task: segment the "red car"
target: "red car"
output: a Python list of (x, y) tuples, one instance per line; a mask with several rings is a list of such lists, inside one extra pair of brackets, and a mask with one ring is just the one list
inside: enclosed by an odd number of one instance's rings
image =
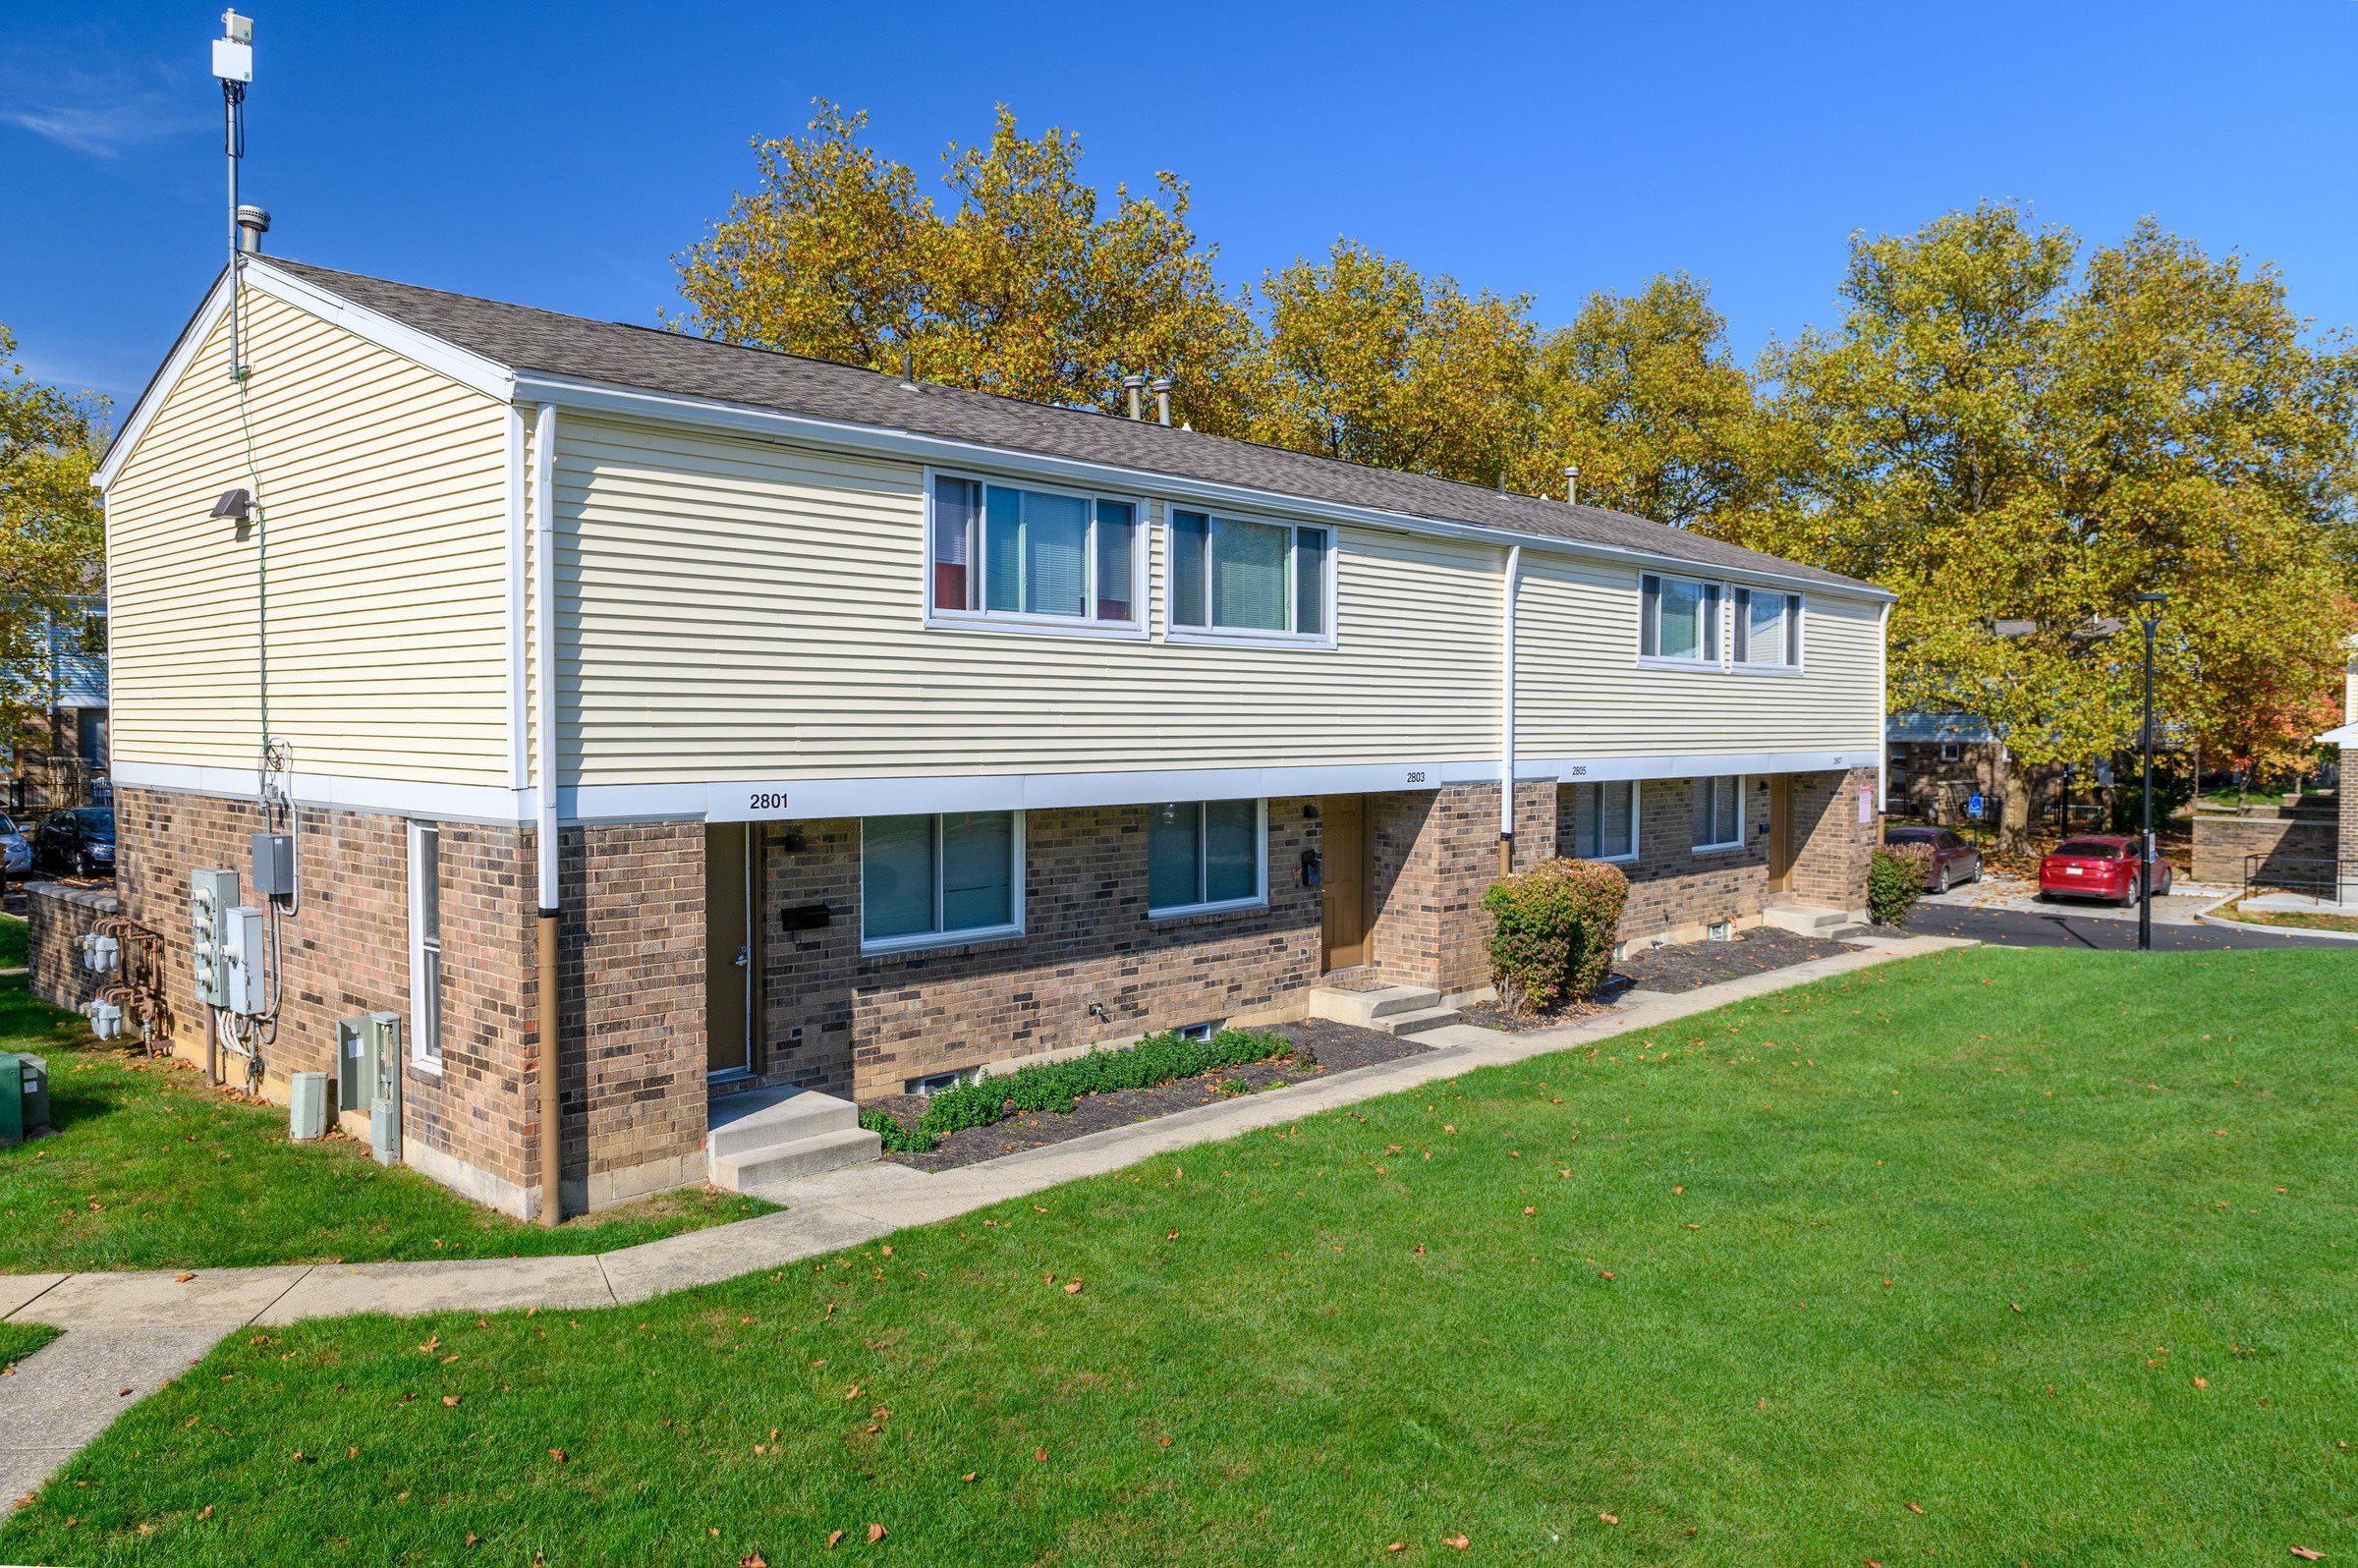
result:
[[(2099, 899), (2132, 907), (2139, 902), (2142, 889), (2137, 867), (2139, 839), (2136, 835), (2083, 835), (2067, 839), (2042, 861), (2040, 875), (2041, 898), (2071, 897)], [(2171, 867), (2157, 855), (2150, 868), (2155, 896), (2166, 895), (2171, 885)]]
[(1922, 844), (1931, 848), (1932, 860), (1928, 871), (1928, 889), (1936, 893), (1945, 893), (1954, 882), (1980, 880), (1983, 870), (1979, 850), (1952, 830), (1932, 826), (1897, 826), (1886, 830), (1886, 845), (1894, 848), (1910, 844)]

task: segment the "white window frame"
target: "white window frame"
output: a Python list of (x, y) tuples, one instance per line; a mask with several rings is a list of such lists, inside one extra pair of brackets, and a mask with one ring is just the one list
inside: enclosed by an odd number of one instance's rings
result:
[(414, 1068), (438, 1075), (444, 1067), (441, 1035), (443, 986), (434, 986), (432, 1014), (437, 1028), (430, 1032), (422, 1027), (422, 998), (427, 990), (427, 956), (429, 949), (435, 958), (434, 975), (442, 978), (443, 941), (438, 918), (429, 943), (425, 927), (426, 905), (424, 884), (420, 874), (424, 840), (433, 840), (437, 887), (435, 907), (439, 912), (440, 822), (412, 819), (406, 823), (408, 914), (410, 957), (410, 1013), (407, 1025), (410, 1046), (408, 1054)]
[[(1160, 614), (1164, 640), (1168, 643), (1290, 648), (1331, 649), (1337, 645), (1339, 532), (1337, 528), (1203, 503), (1179, 501), (1164, 503), (1157, 531), (1163, 561)], [(1322, 631), (1317, 634), (1183, 625), (1176, 618), (1175, 513), (1194, 513), (1207, 518), (1205, 617), (1211, 619), (1209, 522), (1215, 519), (1322, 534), (1325, 541), (1322, 557)], [(1289, 624), (1298, 619), (1299, 542), (1288, 542), (1285, 598)]]
[[(1637, 660), (1639, 667), (1694, 671), (1725, 668), (1730, 644), (1727, 614), (1732, 595), (1725, 581), (1680, 573), (1649, 569), (1639, 573), (1636, 637)], [(1712, 605), (1700, 621), (1707, 628), (1703, 650), (1695, 655), (1671, 655), (1646, 651), (1646, 586), (1648, 581), (1686, 583), (1707, 590)]]
[[(1150, 634), (1150, 556), (1152, 545), (1151, 512), (1147, 498), (1105, 490), (1095, 490), (954, 469), (926, 468), (924, 478), (923, 574), (924, 625), (930, 629), (992, 629), (1125, 641), (1144, 641)], [(1096, 596), (1096, 506), (1107, 500), (1132, 507), (1131, 619), (1119, 622), (1013, 611), (941, 607), (935, 601), (936, 479), (952, 480), (1070, 497), (1089, 502), (1091, 526), (1085, 575), (1092, 607)], [(979, 519), (969, 567), (978, 600), (987, 602), (984, 527)]]
[[(1264, 908), (1268, 905), (1268, 850), (1267, 800), (1263, 798), (1256, 801), (1255, 833), (1257, 893), (1245, 898), (1161, 907), (1149, 905), (1149, 920), (1174, 919)], [(1205, 857), (1207, 852), (1207, 837), (1203, 828), (1202, 810), (1209, 801), (1170, 802), (1193, 806), (1198, 809), (1198, 886), (1203, 885), (1206, 872)], [(1152, 821), (1150, 816), (1148, 840), (1151, 847)]]
[[(1734, 810), (1736, 838), (1692, 846), (1692, 853), (1699, 856), (1720, 854), (1743, 850), (1745, 846), (1750, 823), (1747, 803), (1747, 775), (1734, 774)], [(1703, 783), (1707, 778), (1727, 777), (1732, 775), (1703, 775), (1691, 780), (1691, 785)]]
[[(1796, 590), (1739, 583), (1731, 585), (1727, 596), (1730, 605), (1727, 645), (1732, 668), (1738, 674), (1779, 676), (1801, 675), (1806, 667), (1807, 611), (1805, 595)], [(1775, 660), (1737, 657), (1737, 629), (1746, 626), (1749, 594), (1774, 594), (1788, 600), (1790, 624), (1783, 641), (1797, 656), (1788, 662), (1781, 647)], [(1749, 644), (1748, 628), (1745, 642)]]
[(962, 946), (1024, 936), (1026, 927), (1026, 889), (1027, 834), (1026, 812), (1013, 811), (1010, 849), (1011, 862), (1010, 910), (1014, 920), (1007, 924), (944, 931), (938, 928), (941, 918), (941, 812), (883, 812), (878, 815), (926, 815), (932, 819), (934, 911), (935, 930), (872, 939), (867, 936), (865, 926), (865, 817), (861, 819), (860, 868), (862, 892), (860, 913), (861, 928), (860, 951), (864, 956), (902, 953)]
[(1572, 784), (1574, 808), (1574, 843), (1577, 851), (1579, 838), (1579, 790), (1596, 788), (1600, 793), (1600, 825), (1601, 825), (1601, 792), (1606, 788), (1625, 787), (1629, 790), (1629, 849), (1620, 854), (1580, 857), (1601, 864), (1623, 865), (1636, 864), (1642, 857), (1641, 806), (1642, 788), (1640, 781), (1632, 780), (1579, 780)]

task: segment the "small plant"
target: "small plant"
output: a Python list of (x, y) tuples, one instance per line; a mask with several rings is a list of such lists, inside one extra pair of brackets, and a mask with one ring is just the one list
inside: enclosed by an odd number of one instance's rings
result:
[(859, 1126), (879, 1134), (883, 1150), (887, 1152), (929, 1152), (936, 1145), (936, 1139), (930, 1134), (907, 1127), (880, 1108), (868, 1108), (859, 1114)]
[(1615, 936), (1628, 894), (1627, 876), (1616, 867), (1571, 859), (1556, 859), (1495, 880), (1484, 895), (1484, 907), (1494, 919), (1488, 944), (1493, 982), (1509, 1014), (1548, 1010), (1564, 1000), (1583, 1000), (1594, 994), (1609, 973)]
[(1869, 914), (1876, 924), (1895, 926), (1903, 924), (1912, 908), (1928, 887), (1933, 852), (1929, 844), (1916, 842), (1895, 846), (1879, 847), (1873, 852), (1868, 880)]
[(1253, 1092), (1253, 1087), (1250, 1082), (1242, 1078), (1221, 1080), (1215, 1087), (1217, 1092), (1224, 1097), (1237, 1097)]

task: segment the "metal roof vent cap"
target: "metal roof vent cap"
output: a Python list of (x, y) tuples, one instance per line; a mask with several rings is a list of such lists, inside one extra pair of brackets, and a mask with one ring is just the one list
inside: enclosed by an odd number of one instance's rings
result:
[(1171, 377), (1166, 375), (1154, 378), (1151, 384), (1155, 400), (1158, 422), (1165, 426), (1171, 424), (1169, 395), (1174, 383)]
[(1142, 393), (1148, 384), (1148, 377), (1141, 373), (1132, 373), (1125, 376), (1122, 383), (1126, 391), (1128, 418), (1134, 421), (1142, 420)]
[(242, 203), (235, 209), (235, 220), (239, 232), (240, 250), (248, 253), (258, 254), (261, 251), (260, 237), (271, 228), (271, 217), (266, 209), (253, 203)]

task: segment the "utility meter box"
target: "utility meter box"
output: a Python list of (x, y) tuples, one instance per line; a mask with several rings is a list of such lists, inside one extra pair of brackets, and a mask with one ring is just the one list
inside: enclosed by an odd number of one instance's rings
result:
[(295, 868), (294, 841), (291, 833), (259, 832), (250, 836), (253, 895), (260, 900), (290, 900), (295, 894)]
[(375, 1098), (392, 1098), (400, 1052), (399, 1036), (400, 1015), (390, 1011), (349, 1016), (338, 1021), (338, 1111), (367, 1110)]
[(263, 910), (251, 906), (238, 906), (227, 911), (225, 939), (223, 943), (223, 1004), (230, 1012), (246, 1016), (258, 1016), (267, 1012), (266, 946), (266, 924)]
[(49, 1126), (50, 1110), (48, 1068), (45, 1058), (18, 1052), (16, 1059), (20, 1066), (22, 1090), (22, 1110), (24, 1125), (27, 1133)]
[(193, 871), (191, 917), (196, 996), (200, 1004), (214, 1007), (227, 1006), (225, 960), (228, 913), (240, 902), (240, 882), (237, 870), (224, 868), (208, 868)]

